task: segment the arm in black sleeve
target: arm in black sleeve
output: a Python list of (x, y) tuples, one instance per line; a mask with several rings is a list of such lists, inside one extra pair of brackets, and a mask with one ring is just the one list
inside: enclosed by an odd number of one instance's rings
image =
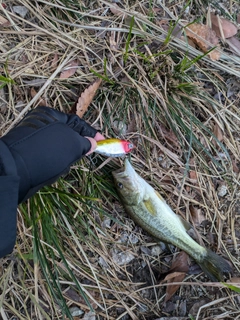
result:
[(14, 128), (2, 137), (2, 141), (6, 144), (14, 159), (16, 164), (18, 174), (20, 178), (19, 196), (18, 201), (23, 202), (34, 194), (42, 187), (53, 183), (63, 174), (69, 171), (71, 165), (78, 160), (89, 151), (91, 147), (91, 143), (85, 136), (94, 138), (98, 130), (96, 130), (76, 115), (69, 115), (47, 107), (38, 107), (27, 114), (23, 120)]
[(12, 251), (15, 244), (16, 234), (16, 219), (18, 199), (19, 185), (19, 177), (17, 173), (15, 162), (11, 154), (5, 144), (0, 140), (0, 204), (0, 258), (8, 254)]
[(0, 175), (0, 257), (11, 251), (15, 242), (16, 234), (16, 217), (17, 203), (21, 203), (38, 191), (41, 187), (55, 182), (61, 175), (69, 170), (71, 165), (78, 160), (90, 150), (91, 144), (86, 136), (95, 138), (97, 131), (83, 120), (75, 115), (69, 115), (47, 107), (38, 107), (27, 114), (19, 124), (0, 139), (0, 155), (1, 159), (0, 166), (4, 169)]

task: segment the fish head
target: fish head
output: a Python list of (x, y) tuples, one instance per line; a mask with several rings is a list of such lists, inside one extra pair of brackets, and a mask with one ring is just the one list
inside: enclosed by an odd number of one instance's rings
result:
[(141, 178), (136, 172), (126, 157), (123, 167), (117, 170), (112, 172), (117, 190), (124, 203), (128, 205), (136, 205), (140, 202), (142, 201), (144, 193), (144, 187), (142, 183)]

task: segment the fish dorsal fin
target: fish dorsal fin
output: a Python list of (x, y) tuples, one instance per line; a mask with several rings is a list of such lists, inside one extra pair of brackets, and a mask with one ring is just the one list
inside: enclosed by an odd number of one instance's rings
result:
[(153, 204), (152, 203), (150, 198), (146, 199), (144, 199), (143, 202), (145, 206), (148, 211), (152, 216), (156, 216), (157, 214), (157, 213)]

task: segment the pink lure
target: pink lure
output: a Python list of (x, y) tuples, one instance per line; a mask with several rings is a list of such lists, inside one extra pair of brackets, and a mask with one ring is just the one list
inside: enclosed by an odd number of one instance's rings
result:
[(135, 148), (133, 144), (132, 143), (125, 140), (115, 139), (117, 138), (113, 138), (111, 139), (107, 139), (98, 141), (97, 143), (97, 147), (94, 151), (97, 153), (110, 157), (120, 157), (125, 155), (130, 152)]

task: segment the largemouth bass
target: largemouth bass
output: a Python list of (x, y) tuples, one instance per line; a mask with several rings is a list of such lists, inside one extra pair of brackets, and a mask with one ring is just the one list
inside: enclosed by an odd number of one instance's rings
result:
[(153, 189), (145, 180), (138, 175), (128, 160), (125, 159), (124, 167), (113, 172), (115, 183), (122, 202), (126, 210), (133, 220), (145, 230), (154, 237), (165, 242), (172, 244), (189, 254), (199, 264), (202, 269), (212, 281), (222, 281), (223, 279), (224, 273), (228, 273), (232, 270), (230, 264), (220, 256), (210, 250), (205, 248), (200, 245), (189, 236), (186, 231), (192, 228), (190, 224), (179, 216), (175, 214), (158, 192)]
[(132, 143), (125, 140), (123, 140), (115, 138), (113, 138), (109, 139), (101, 140), (97, 142), (97, 146), (94, 152), (110, 157), (120, 157), (125, 155), (130, 152), (135, 148), (133, 144)]

